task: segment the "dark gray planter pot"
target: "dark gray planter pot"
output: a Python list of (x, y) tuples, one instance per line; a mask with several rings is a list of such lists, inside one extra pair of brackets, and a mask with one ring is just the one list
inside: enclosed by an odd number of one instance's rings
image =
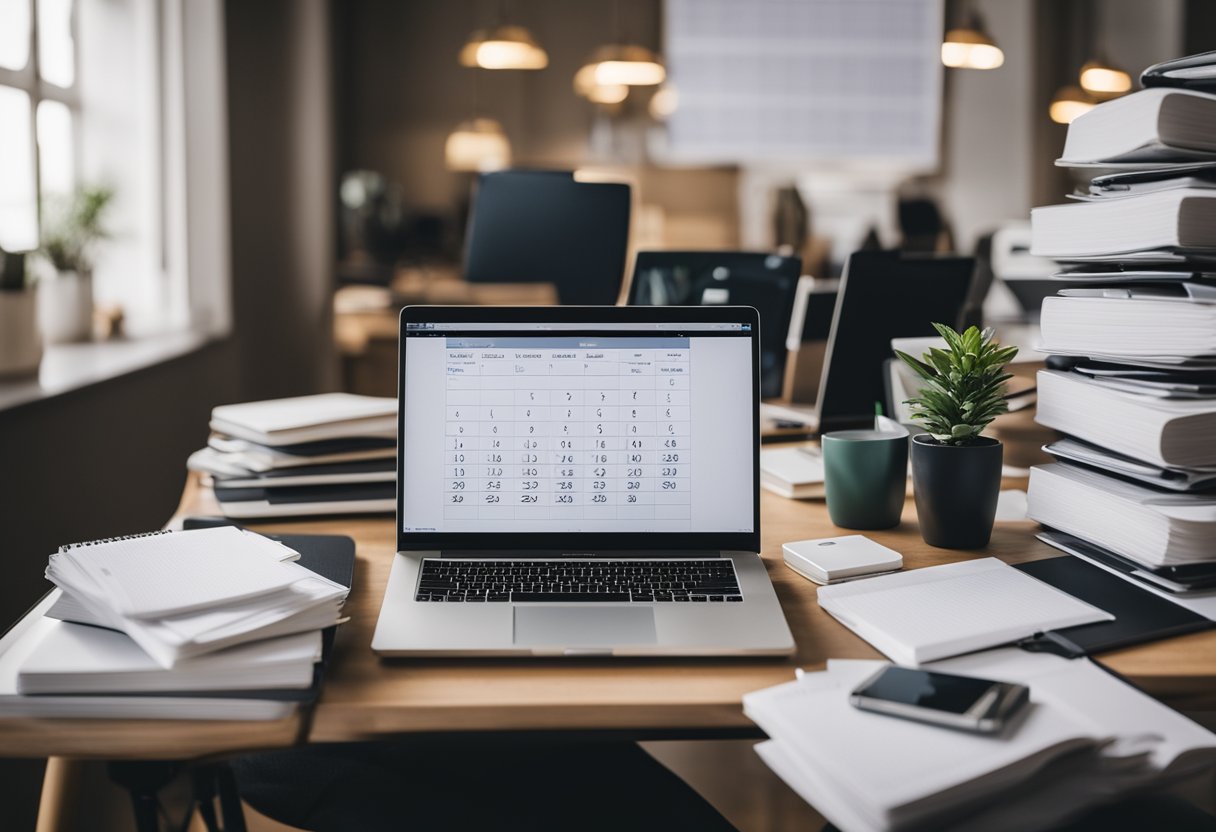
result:
[(911, 455), (914, 494), (920, 528), (924, 540), (932, 546), (953, 549), (975, 549), (988, 545), (993, 525), (1001, 481), (1003, 445), (995, 439), (983, 436), (972, 445), (952, 446), (938, 444), (928, 433), (913, 437)]

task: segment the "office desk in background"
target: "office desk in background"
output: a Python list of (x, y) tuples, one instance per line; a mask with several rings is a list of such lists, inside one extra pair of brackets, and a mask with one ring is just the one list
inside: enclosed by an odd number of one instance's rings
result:
[(451, 270), (433, 269), (429, 270), (405, 269), (397, 274), (389, 288), (357, 285), (339, 288), (334, 298), (334, 340), (341, 364), (342, 390), (363, 395), (395, 397), (397, 388), (398, 318), (401, 307), (414, 304), (439, 305), (501, 305), (548, 306), (558, 304), (557, 290), (552, 283), (468, 283)]
[[(11, 757), (85, 757), (115, 759), (189, 759), (292, 744), (380, 739), (410, 732), (533, 731), (608, 732), (640, 739), (757, 736), (755, 726), (741, 713), (742, 694), (791, 679), (795, 667), (820, 668), (828, 658), (879, 658), (879, 653), (817, 607), (814, 586), (782, 565), (780, 544), (792, 540), (836, 535), (823, 503), (791, 501), (762, 492), (763, 554), (797, 643), (797, 653), (788, 659), (586, 660), (380, 660), (369, 647), (394, 551), (393, 521), (387, 518), (339, 519), (258, 525), (258, 530), (350, 534), (359, 544), (355, 583), (346, 607), (352, 620), (340, 627), (320, 700), (310, 717), (267, 723), (0, 719), (0, 754)], [(1216, 711), (1216, 630), (1101, 655), (1104, 663), (1156, 697), (1181, 710)], [(955, 561), (978, 554), (931, 548), (920, 539), (910, 499), (900, 527), (869, 535), (904, 554), (906, 565), (913, 568)], [(1054, 556), (1057, 552), (1034, 539), (1035, 524), (1025, 521), (998, 524), (985, 552), (1011, 562)], [(212, 494), (191, 477), (177, 516), (218, 513)], [(1008, 481), (1007, 487), (1024, 487), (1024, 481)]]

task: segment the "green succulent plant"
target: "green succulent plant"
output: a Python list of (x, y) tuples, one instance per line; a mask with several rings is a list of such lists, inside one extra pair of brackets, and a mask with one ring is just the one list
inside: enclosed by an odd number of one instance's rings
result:
[(44, 221), (40, 250), (57, 271), (75, 271), (85, 274), (93, 269), (92, 249), (97, 241), (109, 237), (103, 226), (103, 218), (116, 193), (109, 186), (87, 186), (78, 188), (70, 197), (63, 197), (49, 205)]
[(993, 330), (981, 331), (973, 326), (962, 333), (940, 323), (933, 323), (934, 327), (946, 342), (948, 349), (932, 348), (919, 360), (897, 349), (896, 354), (928, 384), (916, 396), (906, 401), (912, 408), (912, 417), (922, 424), (934, 439), (945, 445), (967, 445), (976, 440), (996, 416), (1009, 411), (1004, 394), (1005, 382), (1013, 376), (1003, 370), (1018, 351), (1017, 347), (1003, 347), (993, 340)]

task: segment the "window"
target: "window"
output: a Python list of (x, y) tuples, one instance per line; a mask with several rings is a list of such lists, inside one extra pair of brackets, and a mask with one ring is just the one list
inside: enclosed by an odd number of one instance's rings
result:
[(80, 100), (77, 82), (77, 56), (74, 0), (0, 0), (0, 105), (0, 247), (12, 250), (28, 250), (38, 246), (40, 206), (47, 197), (69, 193), (74, 188), (77, 163), (76, 128), (79, 122)]
[(122, 307), (128, 333), (135, 336), (189, 327), (213, 334), (227, 332), (231, 319), (228, 254), (227, 129), (224, 87), (223, 0), (0, 0), (0, 247), (26, 251), (38, 246), (40, 218), (56, 196), (70, 193), (76, 186), (108, 185), (116, 194), (104, 224), (111, 237), (94, 252), (94, 293), (98, 302)]

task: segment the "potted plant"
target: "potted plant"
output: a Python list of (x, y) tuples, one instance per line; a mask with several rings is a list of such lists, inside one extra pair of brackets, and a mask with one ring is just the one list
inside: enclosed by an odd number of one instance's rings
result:
[(1005, 382), (1012, 376), (1003, 370), (1017, 352), (1017, 347), (1003, 347), (993, 340), (993, 331), (971, 327), (961, 334), (941, 323), (932, 324), (945, 341), (948, 349), (931, 348), (920, 360), (898, 350), (897, 355), (927, 383), (917, 396), (905, 402), (912, 406), (912, 416), (929, 431), (913, 437), (911, 449), (914, 494), (922, 537), (928, 544), (943, 548), (968, 549), (986, 546), (990, 538), (1000, 488), (1003, 448), (998, 440), (980, 435), (995, 417), (1009, 410), (1004, 395)]
[(93, 250), (97, 241), (108, 237), (102, 225), (104, 214), (114, 196), (114, 190), (102, 185), (78, 188), (71, 197), (51, 206), (44, 220), (40, 251), (55, 269), (57, 276), (42, 283), (39, 315), (43, 333), (48, 343), (59, 343), (91, 339), (93, 330)]
[(37, 313), (37, 293), (27, 279), (25, 253), (10, 253), (0, 250), (0, 379), (33, 375), (37, 373), (42, 355), (42, 341), (38, 326)]

